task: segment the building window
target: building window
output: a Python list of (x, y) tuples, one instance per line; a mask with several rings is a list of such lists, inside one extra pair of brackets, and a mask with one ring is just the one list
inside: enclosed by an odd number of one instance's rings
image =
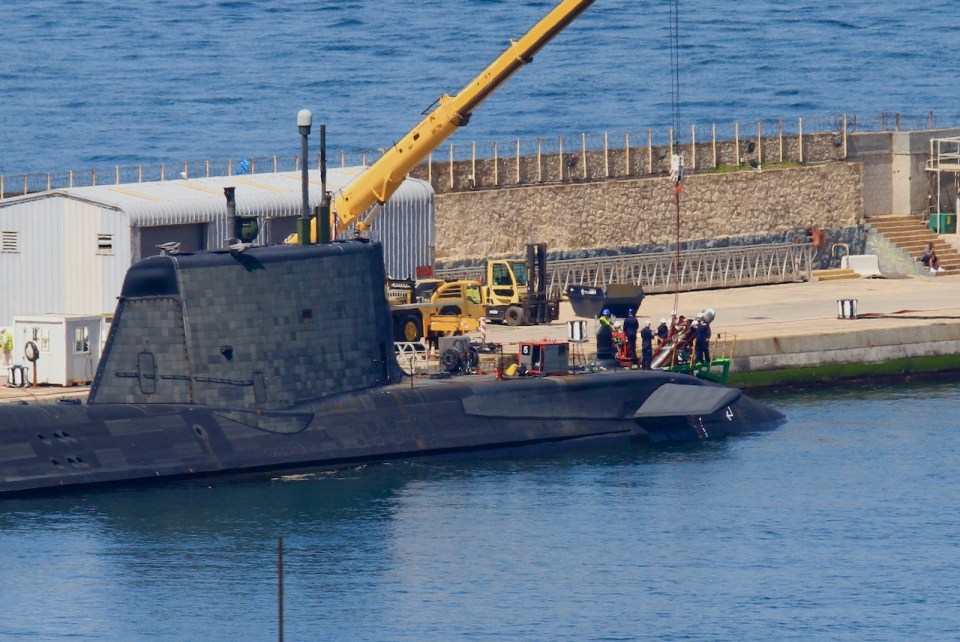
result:
[(74, 354), (85, 354), (90, 352), (89, 339), (89, 329), (86, 327), (75, 327), (75, 339)]
[(0, 252), (5, 253), (19, 253), (18, 236), (18, 232), (14, 231), (5, 231), (0, 232)]
[(113, 234), (99, 233), (97, 236), (97, 254), (102, 255), (111, 255), (114, 253), (113, 242)]
[(32, 339), (39, 349), (41, 353), (50, 353), (51, 350), (50, 345), (50, 330), (47, 328), (33, 327), (31, 330)]

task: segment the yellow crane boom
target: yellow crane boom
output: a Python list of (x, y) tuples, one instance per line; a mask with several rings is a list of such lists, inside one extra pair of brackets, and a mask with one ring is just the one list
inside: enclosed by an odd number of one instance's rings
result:
[[(355, 222), (359, 233), (367, 231), (384, 203), (394, 194), (410, 171), (436, 149), (458, 128), (467, 124), (474, 109), (524, 65), (532, 61), (534, 55), (592, 4), (596, 0), (563, 0), (517, 41), (512, 41), (509, 47), (455, 96), (444, 94), (436, 101), (437, 107), (357, 178), (336, 195), (332, 210), (335, 220), (335, 236)], [(317, 235), (316, 221), (314, 217), (311, 227), (311, 236), (315, 243)], [(379, 206), (361, 221), (361, 216), (373, 205)]]

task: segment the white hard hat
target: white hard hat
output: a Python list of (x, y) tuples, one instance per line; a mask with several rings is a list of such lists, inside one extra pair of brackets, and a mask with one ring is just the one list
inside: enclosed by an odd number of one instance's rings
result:
[(661, 318), (660, 321), (660, 323), (666, 323), (667, 321), (667, 319), (665, 318)]

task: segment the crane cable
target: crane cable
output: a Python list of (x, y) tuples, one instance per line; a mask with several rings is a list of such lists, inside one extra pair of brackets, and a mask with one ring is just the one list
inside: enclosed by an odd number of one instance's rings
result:
[[(670, 7), (670, 44), (671, 66), (672, 116), (672, 130), (679, 143), (680, 121), (679, 40), (679, 0), (672, 0)], [(680, 196), (682, 192), (682, 164), (675, 167), (673, 158), (671, 158), (671, 176), (675, 189), (676, 218), (675, 222), (676, 236), (675, 263), (674, 269), (675, 285), (672, 326), (677, 318), (679, 306), (681, 231), (681, 219)], [(673, 136), (671, 136), (671, 149), (673, 146)]]

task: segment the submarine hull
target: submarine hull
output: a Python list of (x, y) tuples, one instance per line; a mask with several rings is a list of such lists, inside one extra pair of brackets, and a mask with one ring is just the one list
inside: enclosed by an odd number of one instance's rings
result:
[(0, 493), (19, 493), (87, 485), (198, 477), (211, 475), (320, 469), (362, 463), (497, 450), (539, 452), (599, 445), (704, 440), (775, 428), (784, 420), (779, 412), (740, 393), (720, 401), (721, 407), (700, 407), (705, 414), (658, 416), (640, 412), (655, 391), (668, 384), (690, 399), (722, 388), (685, 375), (638, 371), (621, 371), (501, 382), (494, 380), (469, 381), (450, 380), (414, 385), (403, 384), (332, 399), (287, 412), (259, 413), (238, 409), (195, 406), (135, 404), (59, 404), (0, 407)]
[(773, 427), (784, 419), (779, 412), (734, 390), (678, 373), (622, 370), (498, 381), (494, 376), (462, 376), (443, 379), (408, 378), (396, 364), (381, 245), (376, 243), (349, 241), (317, 246), (275, 246), (229, 251), (151, 257), (133, 265), (127, 273), (106, 345), (86, 403), (0, 406), (0, 495), (95, 484), (332, 467), (355, 463), (510, 449), (537, 450), (602, 443), (631, 443), (710, 439)]

